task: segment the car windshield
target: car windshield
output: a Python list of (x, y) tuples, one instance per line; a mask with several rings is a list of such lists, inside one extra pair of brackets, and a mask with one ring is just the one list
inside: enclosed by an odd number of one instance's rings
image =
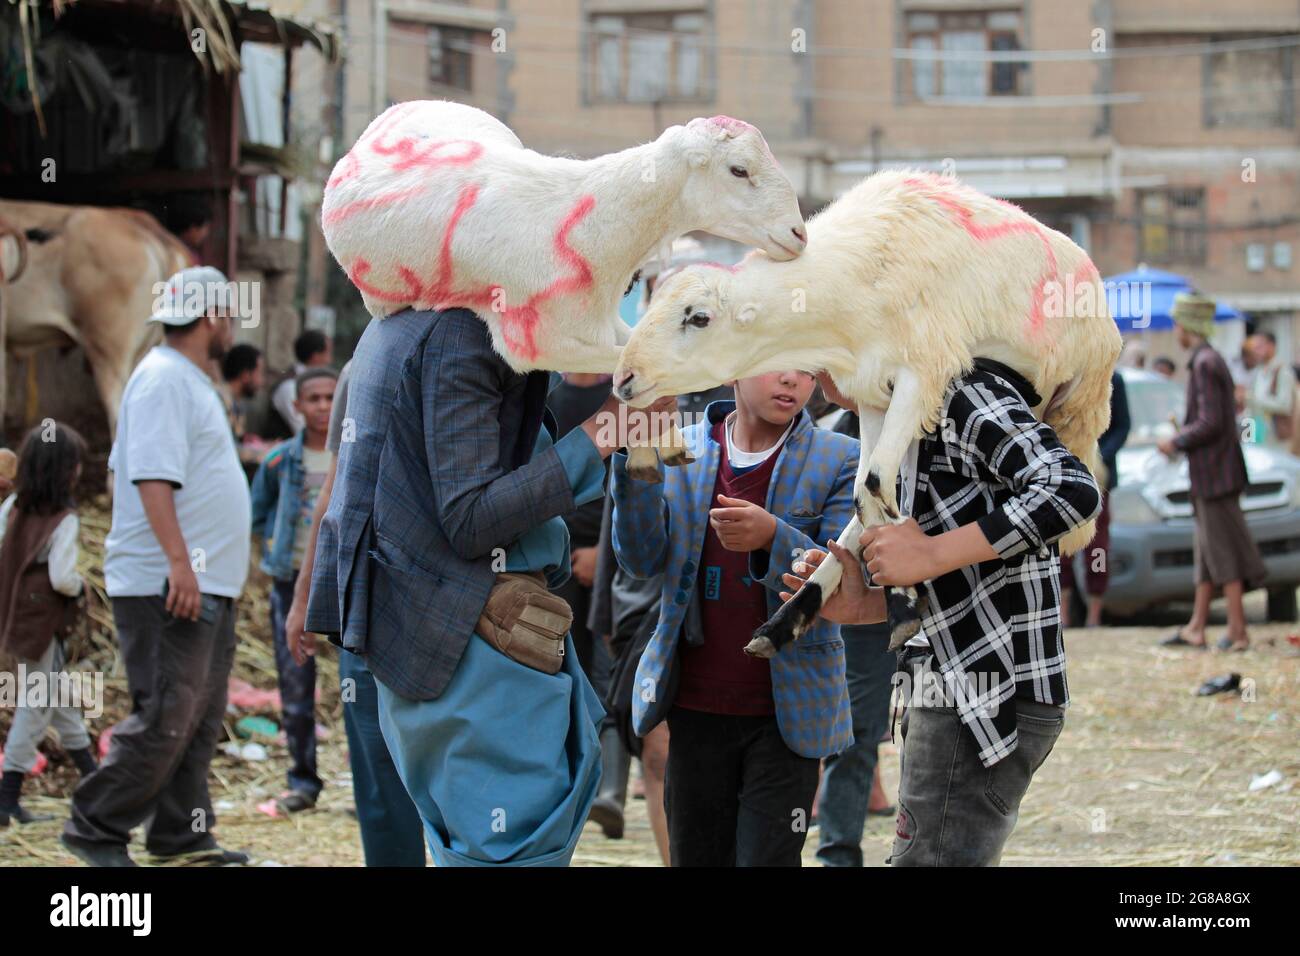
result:
[(1126, 445), (1130, 446), (1152, 444), (1162, 435), (1171, 435), (1182, 421), (1184, 413), (1184, 388), (1175, 382), (1148, 378), (1126, 378), (1125, 383), (1127, 400), (1130, 414), (1131, 426)]

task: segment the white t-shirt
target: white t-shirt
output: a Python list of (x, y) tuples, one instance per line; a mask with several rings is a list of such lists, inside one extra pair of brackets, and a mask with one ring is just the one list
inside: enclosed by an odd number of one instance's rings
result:
[(791, 421), (779, 439), (766, 449), (754, 452), (744, 451), (735, 445), (733, 436), (734, 416), (727, 420), (724, 435), (726, 442), (727, 459), (733, 468), (748, 468), (762, 463), (774, 453), (788, 436), (793, 428), (798, 416)]
[(168, 573), (168, 561), (147, 519), (135, 482), (148, 479), (173, 482), (178, 522), (202, 593), (238, 598), (246, 580), (250, 555), (251, 505), (248, 485), (239, 461), (223, 405), (213, 381), (185, 356), (163, 344), (151, 350), (133, 372), (124, 391), (114, 444), (108, 463), (113, 475), (113, 523), (106, 541), (105, 577), (109, 597), (161, 595)]

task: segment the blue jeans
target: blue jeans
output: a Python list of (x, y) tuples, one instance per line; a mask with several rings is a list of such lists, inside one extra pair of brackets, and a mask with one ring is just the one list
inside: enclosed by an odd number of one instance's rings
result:
[(863, 863), (861, 844), (874, 773), (878, 759), (878, 743), (889, 724), (889, 705), (897, 662), (895, 654), (888, 651), (889, 627), (883, 624), (843, 627), (847, 674), (855, 742), (848, 750), (824, 760), (821, 797), (818, 805), (819, 839), (817, 858), (825, 866), (861, 867)]
[(288, 648), (285, 629), (286, 617), (292, 603), (296, 574), (291, 579), (274, 581), (270, 597), (271, 619), (282, 708), (282, 719), (292, 763), (288, 773), (288, 788), (306, 794), (314, 800), (323, 787), (317, 772), (315, 721), (314, 715), (316, 679), (315, 657), (310, 655), (302, 666), (296, 663)]
[(373, 867), (424, 867), (426, 862), (423, 827), (419, 814), (396, 770), (380, 729), (378, 694), (375, 680), (362, 657), (345, 650), (339, 650), (339, 677), (344, 700), (344, 716), (356, 808), (366, 865)]

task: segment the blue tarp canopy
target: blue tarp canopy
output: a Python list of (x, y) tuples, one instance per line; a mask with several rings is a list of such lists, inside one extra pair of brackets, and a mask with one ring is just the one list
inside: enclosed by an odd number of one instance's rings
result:
[[(1185, 276), (1141, 266), (1138, 269), (1106, 278), (1104, 282), (1111, 314), (1122, 333), (1136, 333), (1169, 329), (1173, 327), (1171, 316), (1175, 294), (1194, 291), (1191, 281)], [(1216, 303), (1215, 322), (1238, 320), (1245, 318), (1238, 311), (1221, 302)]]

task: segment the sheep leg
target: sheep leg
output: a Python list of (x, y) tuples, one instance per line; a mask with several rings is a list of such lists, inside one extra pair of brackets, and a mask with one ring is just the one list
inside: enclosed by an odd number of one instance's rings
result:
[[(839, 586), (844, 569), (833, 555), (828, 555), (789, 601), (782, 605), (774, 615), (754, 632), (754, 636), (744, 651), (754, 657), (771, 658), (786, 644), (799, 638), (810, 628), (826, 602)], [(855, 488), (855, 501), (860, 499), (868, 471), (869, 457), (879, 438), (884, 420), (884, 413), (874, 408), (860, 407), (858, 411), (862, 448)], [(859, 539), (864, 528), (860, 508), (837, 539), (837, 544), (856, 555), (860, 555)]]
[[(889, 406), (885, 414), (878, 438), (868, 457), (865, 476), (860, 473), (855, 493), (855, 503), (861, 523), (866, 528), (889, 523), (897, 524), (907, 520), (899, 513), (896, 494), (896, 482), (902, 461), (924, 418), (925, 408), (920, 380), (909, 369), (900, 369), (895, 378)], [(886, 605), (891, 635), (890, 649), (895, 649), (919, 633), (922, 611), (920, 596), (915, 586), (886, 587)]]
[[(828, 554), (791, 599), (780, 607), (775, 615), (756, 630), (753, 637), (744, 649), (746, 654), (760, 658), (771, 658), (786, 644), (799, 638), (811, 627), (825, 602), (839, 587), (844, 569), (833, 554)], [(837, 539), (839, 545), (857, 554), (863, 528), (856, 514)]]

